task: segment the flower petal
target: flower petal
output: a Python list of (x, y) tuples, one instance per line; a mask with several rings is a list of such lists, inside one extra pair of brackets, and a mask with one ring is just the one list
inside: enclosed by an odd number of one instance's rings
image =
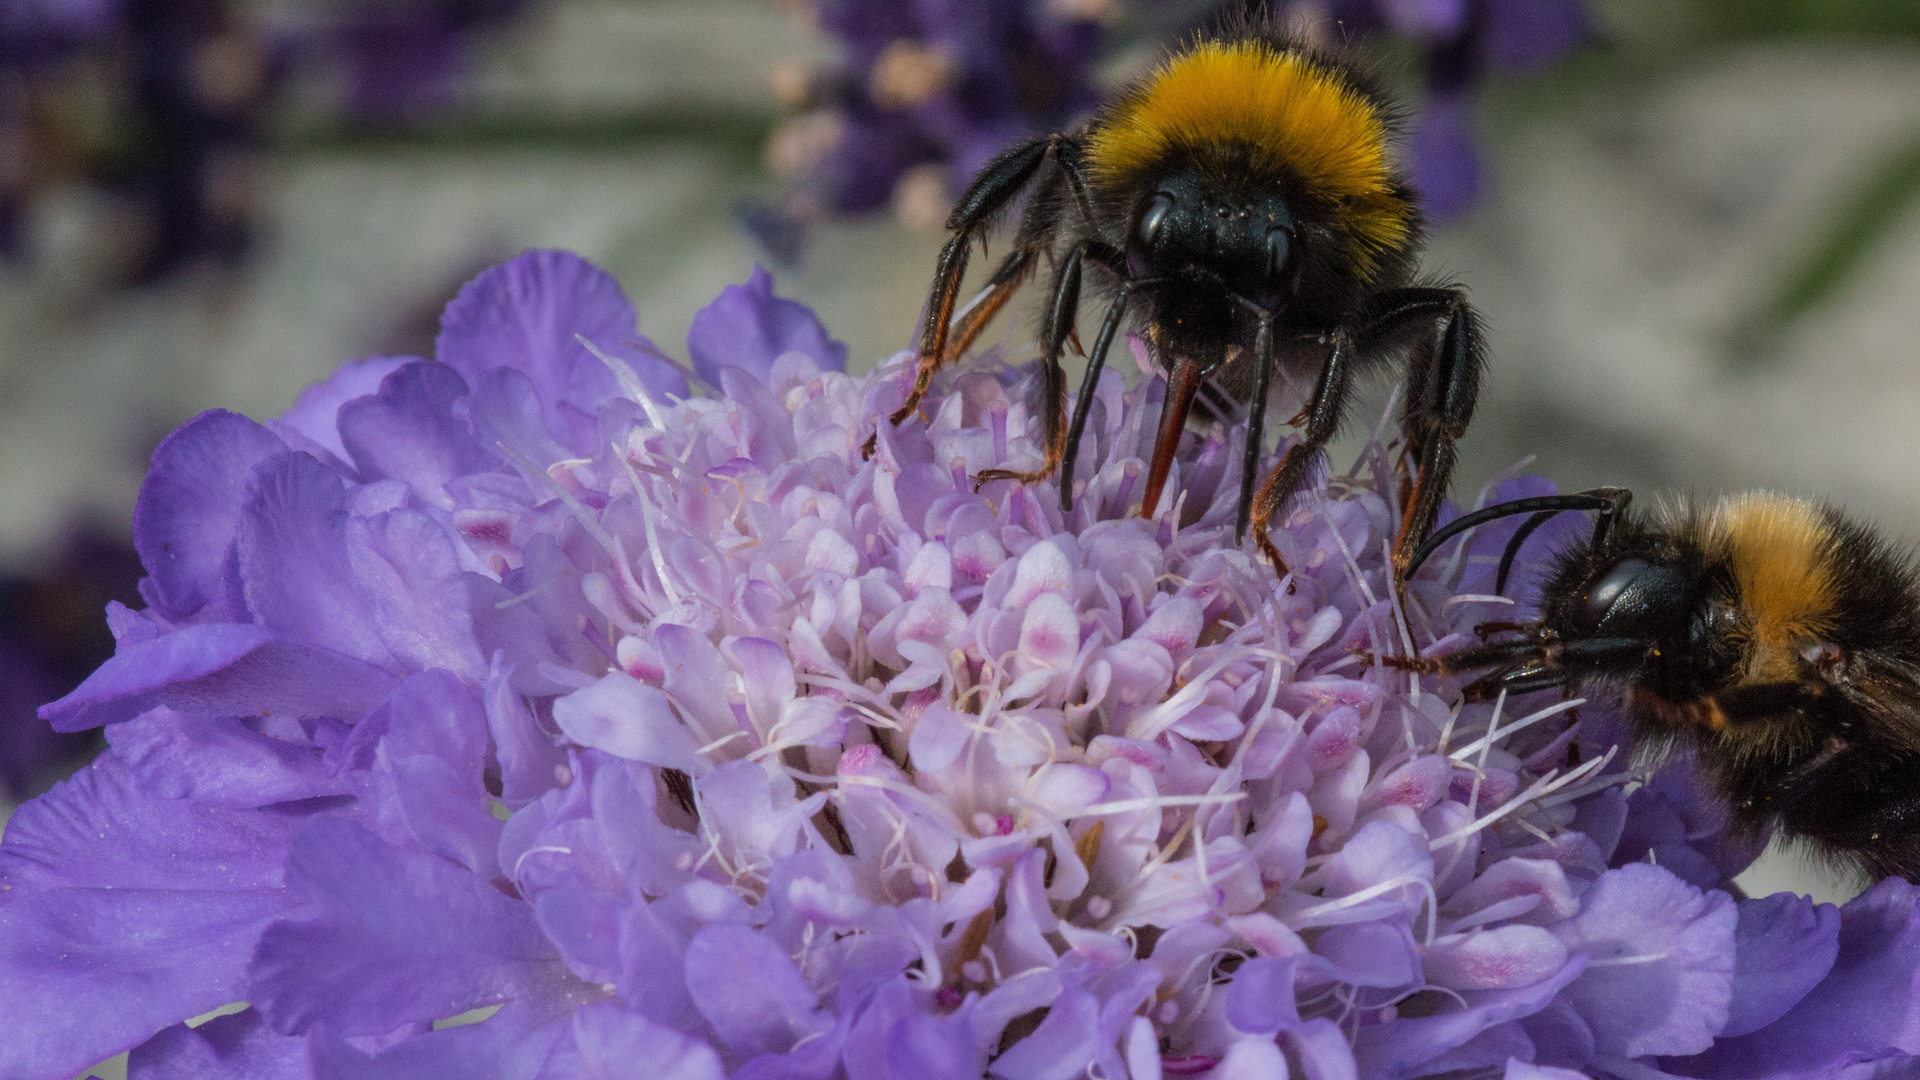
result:
[(830, 338), (809, 307), (774, 295), (771, 275), (757, 263), (747, 283), (724, 287), (716, 299), (694, 315), (686, 344), (696, 370), (710, 385), (719, 385), (722, 366), (742, 367), (762, 384), (769, 384), (774, 360), (789, 351), (804, 354), (822, 371), (845, 371), (848, 347)]
[(164, 1030), (131, 1052), (127, 1068), (129, 1080), (313, 1080), (314, 1074), (306, 1036), (287, 1037), (271, 1031), (258, 1011), (249, 1009), (218, 1017), (192, 1029), (181, 1023)]
[(625, 1009), (615, 1002), (598, 1002), (579, 1007), (573, 1014), (572, 1034), (580, 1056), (584, 1080), (726, 1080), (719, 1056), (706, 1044)]
[(568, 738), (581, 745), (593, 747), (622, 758), (680, 770), (691, 776), (702, 776), (710, 766), (700, 753), (692, 732), (678, 719), (666, 694), (621, 672), (609, 672), (593, 685), (554, 700), (553, 718)]
[(338, 410), (339, 438), (364, 479), (389, 478), (405, 482), (421, 499), (450, 509), (452, 502), (444, 486), (455, 478), (494, 469), (499, 461), (490, 448), (482, 447), (466, 420), (468, 385), (452, 367), (431, 361), (418, 361), (397, 369), (383, 380), (377, 393), (344, 403)]
[(1732, 992), (1736, 906), (1724, 892), (1702, 892), (1661, 867), (1638, 862), (1603, 874), (1586, 894), (1581, 913), (1550, 928), (1572, 954), (1587, 954), (1594, 962), (1565, 995), (1594, 1031), (1597, 1052), (1635, 1058), (1650, 1054), (1690, 1054), (1705, 1050), (1727, 1021)]
[(487, 371), (506, 366), (527, 373), (535, 386), (550, 435), (574, 451), (589, 453), (598, 449), (594, 414), (602, 403), (622, 394), (619, 382), (598, 358), (576, 340), (577, 334), (626, 367), (653, 396), (686, 395), (685, 379), (653, 354), (655, 348), (637, 333), (637, 315), (617, 282), (603, 271), (570, 252), (535, 249), (482, 273), (465, 285), (443, 313), (435, 355), (475, 385)]
[(343, 364), (325, 381), (311, 385), (299, 395), (293, 406), (267, 426), (286, 438), (290, 430), (293, 436), (307, 441), (311, 447), (290, 442), (290, 449), (322, 449), (345, 468), (352, 458), (339, 435), (338, 414), (341, 407), (354, 399), (378, 393), (385, 378), (395, 370), (420, 358), (403, 356), (371, 356)]
[(1423, 1017), (1401, 1017), (1390, 1023), (1362, 1027), (1355, 1036), (1354, 1053), (1362, 1076), (1392, 1080), (1421, 1074), (1419, 1067), (1498, 1024), (1528, 1016), (1546, 1006), (1586, 969), (1586, 958), (1576, 956), (1550, 978), (1524, 988), (1494, 991), (1471, 991), (1460, 994), (1467, 1008)]
[(1435, 985), (1461, 990), (1505, 989), (1531, 985), (1561, 969), (1567, 960), (1567, 947), (1549, 931), (1530, 925), (1511, 925), (1435, 941), (1424, 949), (1421, 957), (1426, 978)]
[(1920, 1054), (1920, 991), (1913, 974), (1920, 966), (1920, 889), (1897, 878), (1886, 879), (1841, 908), (1837, 955), (1827, 976), (1776, 1021), (1746, 1035), (1719, 1040), (1706, 1054), (1669, 1064), (1689, 1075), (1717, 1079), (1830, 1075), (1850, 1064)]
[(110, 751), (44, 796), (17, 809), (0, 844), (0, 971), (0, 1014), (9, 1018), (9, 1036), (0, 1040), (0, 1076), (66, 1077), (149, 1038), (156, 1030), (248, 996), (247, 965), (263, 927), (299, 907), (285, 886), (282, 869), (297, 818), (211, 808), (162, 798), (140, 788), (130, 769)]
[(249, 477), (237, 539), (238, 567), (249, 609), (261, 624), (292, 641), (324, 647), (377, 666), (391, 668), (394, 660), (376, 629), (371, 596), (352, 571), (346, 544), (347, 492), (339, 476), (305, 453), (280, 453), (261, 463)]
[(502, 895), (491, 885), (439, 856), (402, 852), (351, 821), (321, 819), (305, 825), (294, 842), (291, 878), (317, 905), (314, 915), (274, 925), (262, 937), (252, 967), (252, 1000), (278, 1032), (297, 1033), (321, 1022), (344, 1034), (379, 1034), (406, 1023), (441, 1019), (478, 1006), (560, 991), (568, 980), (553, 949), (535, 925), (531, 907)]
[(743, 1056), (786, 1052), (801, 1038), (828, 1026), (815, 1011), (814, 994), (786, 954), (776, 943), (738, 923), (720, 922), (701, 929), (687, 945), (684, 962), (686, 985), (697, 1007), (731, 1049)]
[(1728, 1021), (1717, 1037), (1722, 1039), (1748, 1034), (1780, 1018), (1828, 975), (1838, 954), (1842, 919), (1839, 909), (1829, 904), (1816, 904), (1806, 897), (1784, 892), (1739, 903), (1733, 991)]
[(238, 530), (242, 512), (244, 486), (257, 464), (286, 449), (280, 438), (246, 417), (223, 410), (209, 410), (180, 427), (157, 446), (134, 513), (134, 543), (152, 580), (155, 606), (171, 619), (187, 619), (208, 604), (225, 600), (223, 569)]

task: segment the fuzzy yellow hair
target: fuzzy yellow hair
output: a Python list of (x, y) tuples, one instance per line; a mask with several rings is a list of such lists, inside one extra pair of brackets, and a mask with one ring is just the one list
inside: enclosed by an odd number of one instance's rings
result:
[(1166, 62), (1120, 102), (1089, 135), (1085, 155), (1095, 183), (1119, 186), (1135, 180), (1177, 152), (1231, 144), (1251, 153), (1256, 167), (1292, 171), (1316, 196), (1344, 209), (1349, 224), (1348, 253), (1363, 278), (1372, 276), (1381, 255), (1405, 244), (1413, 228), (1413, 208), (1398, 187), (1386, 153), (1387, 125), (1377, 108), (1338, 72), (1300, 54), (1279, 50), (1261, 41), (1205, 41)]
[(1796, 647), (1829, 631), (1835, 605), (1833, 532), (1818, 507), (1805, 501), (1759, 491), (1723, 501), (1708, 520), (1708, 541), (1726, 557), (1736, 582), (1749, 633), (1747, 682), (1788, 681), (1794, 678)]

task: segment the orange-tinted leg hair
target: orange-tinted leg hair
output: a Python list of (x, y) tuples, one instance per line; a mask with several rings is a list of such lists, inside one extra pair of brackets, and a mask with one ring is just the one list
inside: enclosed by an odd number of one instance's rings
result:
[[(950, 327), (973, 244), (986, 233), (1001, 212), (1033, 182), (1050, 159), (1067, 171), (1075, 195), (1084, 203), (1083, 186), (1078, 176), (1079, 144), (1064, 136), (1056, 135), (1035, 139), (1004, 152), (982, 169), (958, 201), (946, 224), (953, 234), (942, 250), (928, 298), (926, 318), (920, 338), (915, 380), (903, 404), (890, 415), (889, 421), (896, 426), (917, 411), (936, 371), (960, 351), (947, 349)], [(1025, 265), (1010, 258), (1000, 270), (1013, 269), (1013, 286), (988, 296), (994, 303), (985, 318), (991, 318), (1016, 287)], [(963, 334), (977, 335), (985, 325), (984, 319), (975, 324), (961, 326)], [(863, 446), (863, 456), (871, 456), (877, 441), (877, 434)]]
[[(1334, 331), (1332, 347), (1309, 405), (1301, 441), (1290, 447), (1254, 501), (1251, 510), (1251, 527), (1260, 550), (1282, 576), (1287, 572), (1284, 560), (1270, 538), (1273, 517), (1300, 488), (1324, 455), (1324, 448), (1337, 429), (1343, 402), (1349, 385), (1354, 349), (1345, 329)], [(1261, 434), (1249, 429), (1248, 438), (1255, 441)]]
[(1043, 402), (1038, 415), (1042, 425), (1043, 463), (1033, 470), (986, 469), (975, 475), (975, 488), (996, 480), (1013, 480), (1024, 483), (1037, 482), (1051, 476), (1063, 457), (1067, 431), (1065, 377), (1059, 361), (1067, 340), (1073, 331), (1078, 304), (1087, 245), (1081, 244), (1071, 249), (1058, 267), (1047, 316), (1042, 364)]

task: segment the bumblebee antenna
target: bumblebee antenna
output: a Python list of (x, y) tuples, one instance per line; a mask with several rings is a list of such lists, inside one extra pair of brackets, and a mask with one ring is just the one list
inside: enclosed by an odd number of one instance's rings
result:
[(1493, 505), (1460, 517), (1437, 530), (1413, 552), (1404, 576), (1410, 580), (1430, 555), (1448, 540), (1487, 522), (1521, 514), (1533, 514), (1533, 518), (1522, 525), (1504, 552), (1497, 577), (1496, 591), (1502, 590), (1520, 544), (1552, 515), (1569, 510), (1600, 510), (1591, 543), (1598, 545), (1632, 499), (1631, 491), (1621, 488), (1597, 488), (1577, 493), (1519, 499)]
[(1518, 527), (1506, 546), (1497, 570), (1495, 586), (1495, 595), (1504, 595), (1505, 586), (1514, 562), (1520, 549), (1526, 540), (1541, 526), (1559, 511), (1543, 510), (1535, 513)]

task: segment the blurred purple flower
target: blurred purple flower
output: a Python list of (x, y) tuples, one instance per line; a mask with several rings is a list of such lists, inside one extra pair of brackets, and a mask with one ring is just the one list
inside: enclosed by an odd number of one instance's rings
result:
[(1388, 33), (1421, 46), (1426, 96), (1413, 120), (1408, 163), (1428, 218), (1442, 222), (1457, 218), (1473, 207), (1481, 192), (1483, 171), (1474, 118), (1476, 93), (1488, 73), (1521, 74), (1540, 70), (1565, 56), (1593, 36), (1593, 25), (1584, 0), (1274, 0), (1271, 7), (1278, 12), (1299, 13), (1310, 30), (1348, 39)]
[(519, 18), (531, 6), (528, 0), (388, 0), (353, 3), (320, 30), (314, 43), (318, 52), (346, 69), (345, 107), (351, 122), (378, 128), (417, 123), (453, 105), (457, 82), (464, 71), (476, 34)]
[(137, 556), (125, 538), (98, 526), (78, 526), (64, 531), (38, 567), (0, 577), (0, 799), (18, 802), (39, 791), (99, 747), (96, 733), (58, 733), (35, 713), (39, 707), (73, 689), (114, 652), (114, 640), (99, 618), (109, 601), (137, 599), (136, 584), (143, 573)]
[[(0, 849), (0, 1004), (10, 1022), (0, 1074), (52, 1080), (132, 1046), (130, 1076), (407, 1077), (1119, 1077), (1740, 1076), (1914, 1063), (1915, 891), (1889, 881), (1839, 912), (1785, 896), (1742, 902), (1624, 853), (1626, 836), (1667, 861), (1662, 813), (1701, 828), (1680, 785), (1628, 796), (1611, 707), (1540, 696), (1470, 706), (1361, 659), (1414, 641), (1445, 649), (1498, 608), (1481, 597), (1514, 521), (1442, 552), (1399, 610), (1384, 566), (1396, 484), (1378, 447), (1340, 484), (1316, 486), (1273, 537), (1295, 571), (1287, 586), (1231, 537), (1240, 432), (1187, 435), (1174, 500), (1154, 519), (1128, 515), (1164, 382), (1109, 372), (1098, 388), (1072, 513), (1049, 486), (972, 488), (971, 472), (1037, 459), (1033, 369), (962, 370), (865, 462), (859, 445), (905, 391), (911, 355), (853, 378), (817, 323), (758, 272), (695, 321), (700, 375), (724, 396), (682, 399), (681, 375), (640, 338), (618, 286), (578, 258), (535, 251), (480, 276), (448, 307), (436, 362), (385, 357), (350, 365), (269, 426), (218, 411), (189, 422), (158, 448), (135, 520), (147, 609), (111, 608), (118, 654), (44, 715), (65, 731), (107, 725), (110, 748), (88, 770), (17, 812)], [(251, 1008), (190, 1031), (181, 1019), (238, 1000)], [(1731, 849), (1687, 848), (1715, 873), (1733, 872)], [(483, 1021), (435, 1030), (436, 1021), (497, 1005)], [(1544, 482), (1521, 478), (1487, 495), (1539, 494)]]
[(799, 252), (807, 226), (828, 215), (856, 215), (891, 206), (912, 223), (938, 227), (959, 188), (996, 153), (1022, 138), (1064, 128), (1099, 102), (1089, 76), (1103, 38), (1102, 3), (1065, 4), (1052, 0), (943, 0), (913, 4), (899, 0), (818, 0), (814, 7), (819, 25), (840, 47), (839, 63), (825, 70), (784, 69), (776, 75), (775, 90), (797, 113), (775, 133), (768, 147), (769, 162), (790, 184), (779, 206), (754, 205), (743, 210), (742, 221), (775, 257), (788, 261)]

